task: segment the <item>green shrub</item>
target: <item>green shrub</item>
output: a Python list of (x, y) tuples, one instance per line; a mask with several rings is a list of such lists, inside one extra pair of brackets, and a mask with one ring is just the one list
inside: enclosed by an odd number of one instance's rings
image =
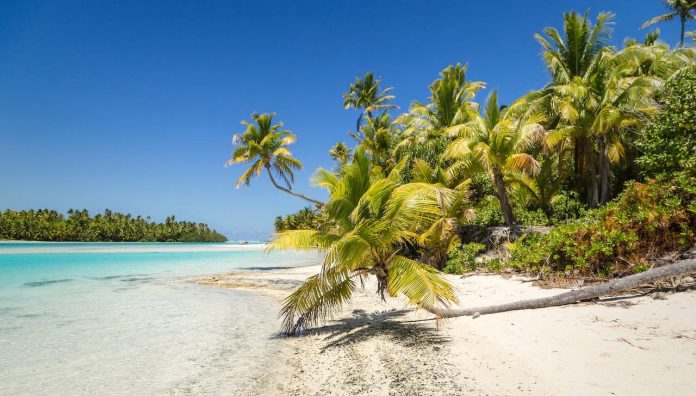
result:
[(461, 274), (467, 271), (472, 271), (477, 268), (477, 264), (475, 260), (477, 254), (485, 249), (485, 245), (478, 243), (470, 243), (463, 245), (460, 244), (453, 249), (448, 253), (449, 257), (443, 270), (445, 273), (456, 274)]
[(651, 177), (673, 174), (677, 172), (685, 172), (691, 176), (696, 176), (696, 66), (692, 66), (677, 73), (667, 82), (661, 102), (661, 110), (652, 120), (646, 131), (638, 140), (636, 144), (643, 154), (636, 161), (642, 168), (645, 175)]
[(533, 210), (529, 210), (522, 208), (514, 208), (513, 212), (515, 217), (520, 225), (529, 226), (544, 226), (549, 225), (549, 220), (545, 213), (541, 209)]
[(463, 221), (464, 224), (473, 224), (485, 226), (495, 226), (503, 223), (502, 211), (498, 199), (494, 196), (487, 196), (480, 201), (473, 208), (475, 215), (472, 219), (468, 219)]
[(492, 272), (498, 272), (502, 269), (503, 263), (501, 259), (496, 257), (485, 261), (484, 263), (487, 270), (487, 271)]
[(555, 224), (569, 220), (579, 218), (585, 211), (585, 206), (578, 198), (576, 192), (564, 192), (553, 197), (551, 201), (552, 212), (551, 219), (551, 223)]
[(604, 276), (634, 272), (648, 263), (647, 259), (669, 251), (682, 250), (696, 243), (694, 232), (696, 225), (696, 179), (683, 176), (670, 180), (653, 180), (645, 184), (632, 182), (619, 197), (604, 208), (587, 212), (586, 217), (560, 225), (546, 235), (530, 235), (515, 245), (511, 252), (510, 265), (522, 270), (537, 272), (559, 272), (576, 271), (580, 273)]

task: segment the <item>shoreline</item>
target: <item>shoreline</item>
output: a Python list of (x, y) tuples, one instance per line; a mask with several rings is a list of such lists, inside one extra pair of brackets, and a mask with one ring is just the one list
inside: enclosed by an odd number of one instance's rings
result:
[(247, 251), (263, 251), (268, 244), (243, 244), (196, 242), (70, 242), (66, 241), (60, 242), (18, 241), (0, 241), (0, 254), (34, 254), (57, 253), (126, 253), (130, 252), (151, 253), (196, 252), (224, 252)]
[[(696, 313), (696, 293), (689, 291), (668, 295), (665, 301), (643, 296), (608, 297), (594, 303), (485, 315), (476, 319), (465, 317), (437, 321), (427, 312), (406, 307), (403, 298), (390, 298), (384, 304), (375, 292), (374, 282), (370, 279), (340, 313), (320, 327), (311, 329), (300, 337), (276, 337), (270, 342), (277, 342), (281, 364), (262, 376), (251, 393), (276, 394), (483, 394), (494, 395), (515, 393), (573, 395), (593, 393), (640, 394), (672, 393), (685, 394), (696, 391), (691, 375), (696, 367), (696, 327), (692, 324)], [(464, 278), (449, 275), (463, 306), (478, 306), (558, 294), (569, 289), (543, 289), (526, 282), (494, 275), (475, 275)], [(245, 290), (270, 296), (279, 302), (308, 276), (317, 272), (319, 265), (257, 271), (243, 271), (192, 280), (201, 285)]]

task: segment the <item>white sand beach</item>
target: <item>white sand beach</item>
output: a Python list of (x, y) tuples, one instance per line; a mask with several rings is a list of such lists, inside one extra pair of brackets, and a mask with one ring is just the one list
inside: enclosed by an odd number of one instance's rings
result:
[[(475, 318), (465, 317), (446, 320), (438, 325), (430, 313), (406, 308), (403, 300), (389, 298), (386, 304), (375, 294), (376, 286), (369, 284), (334, 319), (302, 336), (272, 340), (281, 351), (284, 362), (268, 373), (251, 388), (239, 391), (243, 394), (277, 394), (310, 395), (337, 394), (388, 395), (480, 394), (484, 395), (531, 394), (565, 395), (612, 394), (619, 395), (696, 394), (693, 374), (696, 369), (696, 294), (693, 290), (667, 295), (665, 300), (654, 299), (649, 296), (605, 298), (596, 303), (585, 303), (562, 307), (502, 313)], [(464, 278), (450, 275), (463, 306), (479, 306), (561, 293), (567, 289), (541, 289), (527, 282), (490, 275), (477, 275)], [(199, 283), (255, 290), (272, 295), (280, 300), (305, 278), (318, 270), (317, 265), (299, 268), (236, 273), (203, 279)]]

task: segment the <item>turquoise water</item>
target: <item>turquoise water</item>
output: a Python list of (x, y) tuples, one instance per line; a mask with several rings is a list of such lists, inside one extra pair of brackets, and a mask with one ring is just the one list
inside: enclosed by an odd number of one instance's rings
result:
[(192, 278), (229, 271), (305, 265), (319, 262), (318, 255), (309, 253), (284, 253), (265, 256), (261, 247), (226, 244), (82, 243), (0, 243), (0, 395), (150, 394), (227, 394), (242, 393), (251, 386), (265, 367), (275, 363), (278, 303), (256, 293), (206, 287), (187, 282)]

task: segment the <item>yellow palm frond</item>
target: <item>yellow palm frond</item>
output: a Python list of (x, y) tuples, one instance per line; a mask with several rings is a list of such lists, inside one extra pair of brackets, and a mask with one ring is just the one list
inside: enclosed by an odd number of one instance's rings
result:
[(391, 260), (391, 268), (389, 272), (388, 287), (389, 294), (393, 296), (403, 293), (408, 299), (410, 304), (420, 307), (424, 307), (433, 308), (439, 305), (447, 306), (451, 303), (456, 303), (457, 299), (452, 286), (449, 281), (446, 280), (442, 274), (430, 266), (402, 256), (398, 255)]

